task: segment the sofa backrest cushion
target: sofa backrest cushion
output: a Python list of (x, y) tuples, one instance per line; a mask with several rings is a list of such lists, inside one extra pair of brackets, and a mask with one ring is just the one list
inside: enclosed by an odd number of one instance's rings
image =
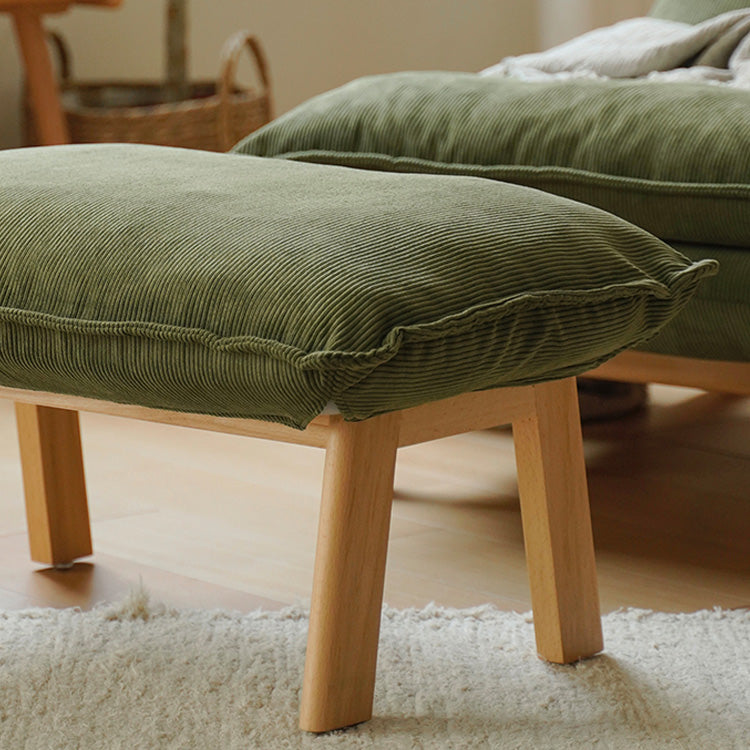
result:
[(750, 8), (750, 0), (656, 0), (650, 11), (649, 15), (660, 18), (696, 24), (726, 12), (743, 9)]
[(528, 81), (456, 72), (409, 72), (362, 78), (304, 103), (237, 144), (234, 152), (379, 170), (479, 176), (534, 187), (608, 210), (667, 240), (750, 247), (750, 92), (729, 87), (692, 83), (611, 80)]

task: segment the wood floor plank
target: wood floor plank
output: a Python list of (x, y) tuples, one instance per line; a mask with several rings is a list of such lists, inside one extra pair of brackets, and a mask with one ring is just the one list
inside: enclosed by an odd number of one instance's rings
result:
[[(430, 604), (462, 608), (470, 608), (489, 604), (503, 610), (528, 611), (530, 607), (528, 591), (521, 586), (516, 587), (504, 586), (501, 581), (496, 591), (484, 591), (458, 586), (452, 586), (435, 579), (431, 572), (423, 576), (411, 569), (391, 566), (386, 571), (385, 591), (384, 600), (391, 606), (399, 608), (408, 608), (413, 607), (421, 609)], [(521, 594), (516, 597), (512, 596), (513, 591)]]
[(31, 608), (49, 606), (44, 598), (36, 598), (26, 594), (20, 594), (14, 591), (0, 587), (0, 609), (5, 610), (21, 610)]
[[(437, 581), (442, 586), (472, 592), (476, 595), (509, 598), (526, 603), (524, 609), (531, 609), (522, 537), (516, 543), (434, 528), (416, 537), (393, 540), (389, 550), (391, 567), (402, 572)], [(389, 591), (386, 587), (386, 601)]]
[(663, 444), (678, 444), (703, 450), (710, 454), (726, 453), (750, 459), (750, 398), (656, 385), (652, 385), (649, 390), (650, 396), (650, 407), (619, 420), (588, 424), (584, 426), (584, 437), (590, 439), (602, 438), (617, 442), (627, 438), (639, 439), (647, 437)]
[(96, 557), (76, 562), (71, 569), (61, 571), (28, 562), (28, 544), (24, 533), (0, 538), (0, 607), (7, 609), (16, 609), (28, 606), (68, 607), (75, 606), (88, 609), (102, 602), (119, 601), (142, 585), (153, 598), (170, 606), (206, 608), (227, 608), (245, 612), (259, 608), (278, 609), (283, 606), (284, 602), (216, 584), (209, 584), (194, 578), (105, 553), (97, 552)]
[[(90, 605), (99, 600), (122, 598), (140, 579), (155, 597), (180, 606), (273, 607), (309, 599), (323, 455), (318, 449), (94, 415), (82, 415), (81, 426), (89, 493), (95, 556), (74, 567), (73, 575), (43, 570), (29, 562), (12, 403), (0, 401), (0, 607)], [(654, 387), (649, 410), (614, 422), (586, 425), (584, 435), (603, 611), (629, 606), (678, 611), (750, 604), (750, 403), (678, 388)], [(530, 609), (510, 431), (496, 428), (402, 449), (399, 453), (385, 598), (393, 606), (474, 606), (485, 602), (523, 611)]]

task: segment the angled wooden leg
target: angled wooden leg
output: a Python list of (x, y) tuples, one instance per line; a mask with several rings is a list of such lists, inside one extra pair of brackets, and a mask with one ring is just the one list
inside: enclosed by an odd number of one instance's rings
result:
[(300, 727), (307, 731), (322, 732), (366, 721), (371, 717), (387, 548), (392, 503), (394, 470), (398, 441), (400, 415), (395, 412), (356, 423), (340, 422), (332, 427), (327, 448), (314, 575), (310, 622), (302, 697)]
[(513, 423), (522, 517), (538, 653), (546, 660), (558, 663), (568, 663), (597, 653), (603, 646), (591, 524), (575, 378), (533, 385), (535, 414)]
[(31, 5), (21, 3), (11, 8), (17, 40), (25, 63), (25, 70), (36, 129), (42, 145), (54, 145), (70, 142), (67, 125), (61, 105), (55, 75), (46, 42), (46, 36), (42, 20), (42, 13)]
[(25, 494), (31, 556), (34, 561), (64, 567), (75, 559), (92, 553), (89, 518), (77, 411), (73, 411), (16, 402), (16, 411)]

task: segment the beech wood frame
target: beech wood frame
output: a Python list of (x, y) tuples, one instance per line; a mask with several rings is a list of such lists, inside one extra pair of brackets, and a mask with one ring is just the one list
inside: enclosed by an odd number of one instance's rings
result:
[(371, 718), (396, 454), (397, 448), (469, 431), (512, 423), (516, 450), (520, 500), (538, 653), (549, 662), (567, 663), (593, 655), (602, 649), (602, 634), (593, 545), (575, 378), (533, 385), (475, 392), (351, 423), (336, 415), (319, 416), (304, 431), (266, 422), (168, 411), (65, 395), (0, 387), (0, 396), (16, 402), (31, 555), (36, 562), (63, 567), (92, 551), (79, 428), (78, 411), (87, 411), (320, 447), (326, 452), (304, 680), (301, 703), (300, 728), (318, 733), (362, 722)]
[(670, 356), (636, 351), (625, 351), (597, 368), (585, 373), (585, 377), (629, 382), (648, 383), (659, 383), (700, 389), (736, 395), (750, 395), (750, 362), (741, 362), (709, 360)]
[(113, 7), (119, 6), (122, 0), (0, 0), (0, 12), (9, 13), (12, 19), (19, 51), (23, 62), (30, 103), (40, 141), (44, 145), (53, 145), (69, 143), (69, 136), (61, 104), (58, 86), (47, 46), (43, 20), (45, 14), (64, 12), (77, 3)]

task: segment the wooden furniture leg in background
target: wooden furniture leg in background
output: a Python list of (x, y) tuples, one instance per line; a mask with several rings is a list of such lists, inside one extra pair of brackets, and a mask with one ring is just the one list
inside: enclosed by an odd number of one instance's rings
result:
[(45, 39), (45, 33), (42, 21), (42, 13), (44, 9), (28, 8), (14, 8), (12, 12), (16, 36), (24, 61), (31, 105), (39, 138), (43, 145), (57, 145), (69, 142), (69, 137), (60, 102), (57, 85)]
[(26, 504), (26, 511), (32, 560), (65, 568), (75, 559), (92, 553), (91, 537), (79, 427), (78, 412), (17, 402), (16, 411)]
[(394, 470), (398, 445), (400, 413), (392, 413), (356, 423), (340, 421), (331, 430), (326, 455), (300, 721), (300, 727), (307, 731), (322, 732), (363, 722), (371, 718), (393, 488)]
[(575, 378), (533, 385), (535, 407), (533, 415), (513, 422), (520, 500), (535, 629), (538, 652), (546, 660), (557, 663), (567, 663), (599, 653), (603, 646), (592, 531)]

